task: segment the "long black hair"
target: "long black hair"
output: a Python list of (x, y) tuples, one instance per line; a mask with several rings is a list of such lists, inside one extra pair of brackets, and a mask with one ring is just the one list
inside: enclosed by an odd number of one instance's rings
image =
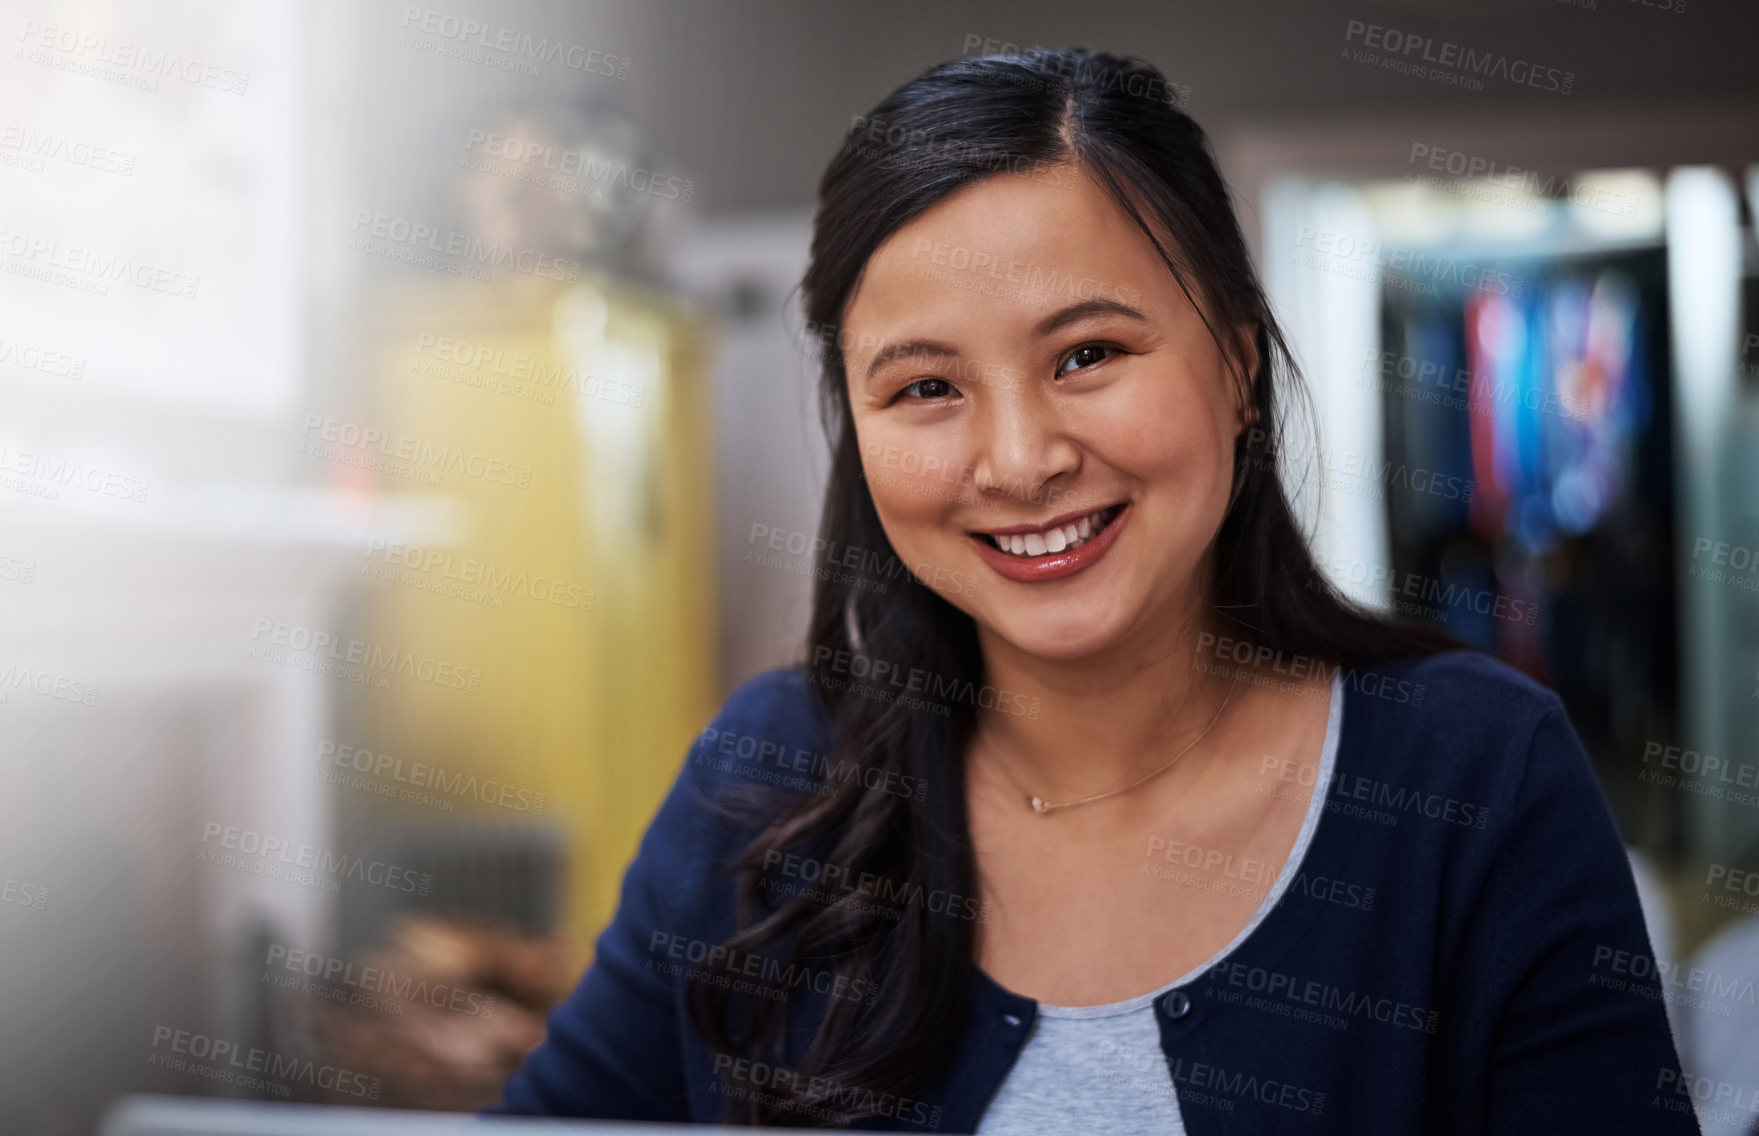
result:
[[(819, 531), (827, 546), (893, 554), (864, 476), (845, 383), (843, 310), (871, 254), (898, 229), (962, 187), (1001, 173), (1029, 174), (1074, 164), (1092, 173), (1156, 249), (1205, 319), (1257, 414), (1235, 443), (1233, 494), (1213, 546), (1213, 578), (1205, 584), (1216, 612), (1253, 645), (1347, 668), (1464, 646), (1434, 628), (1378, 616), (1348, 601), (1319, 574), (1278, 472), (1281, 387), (1299, 401), (1307, 397), (1252, 263), (1207, 138), (1154, 67), (1139, 60), (1078, 49), (1039, 50), (945, 62), (899, 88), (856, 122), (820, 181), (809, 265), (801, 285), (806, 321), (822, 349), (821, 408), (833, 455)], [(729, 1092), (725, 1121), (752, 1124), (842, 1124), (909, 1095), (946, 1068), (969, 1010), (976, 941), (970, 898), (979, 893), (960, 769), (986, 687), (974, 621), (912, 575), (882, 594), (846, 572), (823, 572), (816, 579), (806, 673), (831, 726), (831, 757), (860, 773), (833, 789), (774, 803), (766, 825), (735, 863), (738, 930), (726, 944), (728, 958), (762, 956), (834, 972), (847, 990), (875, 990), (878, 998), (835, 998), (801, 1041), (778, 1002), (712, 983), (692, 989), (691, 1018), (715, 1050), (745, 1055), (769, 1070), (761, 1091)], [(772, 865), (803, 848), (813, 850), (816, 876), (873, 883), (860, 889), (764, 886)], [(853, 678), (909, 674), (951, 696), (931, 711), (910, 699), (876, 699)], [(1248, 377), (1231, 328), (1256, 326), (1256, 370)]]

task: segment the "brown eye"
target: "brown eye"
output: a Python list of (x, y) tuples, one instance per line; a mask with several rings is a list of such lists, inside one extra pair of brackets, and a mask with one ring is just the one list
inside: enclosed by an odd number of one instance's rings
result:
[(900, 392), (901, 397), (918, 388), (928, 388), (912, 398), (918, 400), (930, 400), (941, 397), (954, 390), (946, 380), (939, 378), (926, 378), (914, 381), (903, 388)]
[(1077, 348), (1066, 358), (1058, 373), (1065, 374), (1070, 370), (1069, 364), (1079, 362), (1078, 370), (1102, 361), (1114, 350), (1108, 346), (1097, 344), (1088, 344)]

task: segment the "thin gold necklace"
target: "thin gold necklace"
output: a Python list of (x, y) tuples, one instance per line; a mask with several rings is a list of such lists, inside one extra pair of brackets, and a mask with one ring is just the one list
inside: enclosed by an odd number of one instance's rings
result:
[(1237, 676), (1220, 707), (1202, 732), (1166, 763), (1135, 781), (1120, 788), (1066, 803), (1051, 803), (1027, 791), (1004, 763), (995, 762), (1004, 774), (1021, 793), (1029, 807), (1041, 817), (1054, 811), (1076, 807), (1114, 796), (1131, 790), (1162, 774), (1176, 763), (1211, 731), (1227, 707), (1238, 684)]

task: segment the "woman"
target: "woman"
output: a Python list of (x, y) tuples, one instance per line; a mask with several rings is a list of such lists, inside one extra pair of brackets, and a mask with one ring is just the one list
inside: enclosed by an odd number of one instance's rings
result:
[(855, 129), (823, 178), (804, 296), (824, 350), (823, 393), (834, 456), (821, 527), (836, 566), (818, 577), (806, 665), (750, 680), (700, 737), (642, 844), (592, 966), (507, 1089), (500, 1110), (646, 1119), (971, 1132), (1695, 1132), (1673, 1045), (1659, 1000), (1596, 982), (1604, 951), (1650, 951), (1630, 870), (1589, 764), (1554, 693), (1435, 632), (1392, 623), (1351, 607), (1317, 573), (1278, 477), (1279, 384), (1295, 378), (1204, 136), (1147, 64), (1073, 49), (961, 60), (936, 67), (888, 97)]

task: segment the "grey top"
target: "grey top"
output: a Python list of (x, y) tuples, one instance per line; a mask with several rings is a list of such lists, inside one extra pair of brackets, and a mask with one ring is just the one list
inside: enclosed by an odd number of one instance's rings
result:
[(1121, 1002), (1076, 1007), (1039, 1004), (1033, 1030), (1002, 1086), (981, 1118), (976, 1132), (991, 1136), (1044, 1136), (1048, 1133), (1101, 1132), (1123, 1136), (1182, 1136), (1186, 1133), (1155, 1017), (1154, 1000), (1169, 989), (1188, 983), (1231, 953), (1278, 903), (1300, 866), (1323, 811), (1340, 736), (1343, 699), (1341, 671), (1333, 676), (1326, 732), (1318, 773), (1299, 834), (1278, 877), (1251, 920), (1225, 947), (1199, 966), (1159, 988)]

